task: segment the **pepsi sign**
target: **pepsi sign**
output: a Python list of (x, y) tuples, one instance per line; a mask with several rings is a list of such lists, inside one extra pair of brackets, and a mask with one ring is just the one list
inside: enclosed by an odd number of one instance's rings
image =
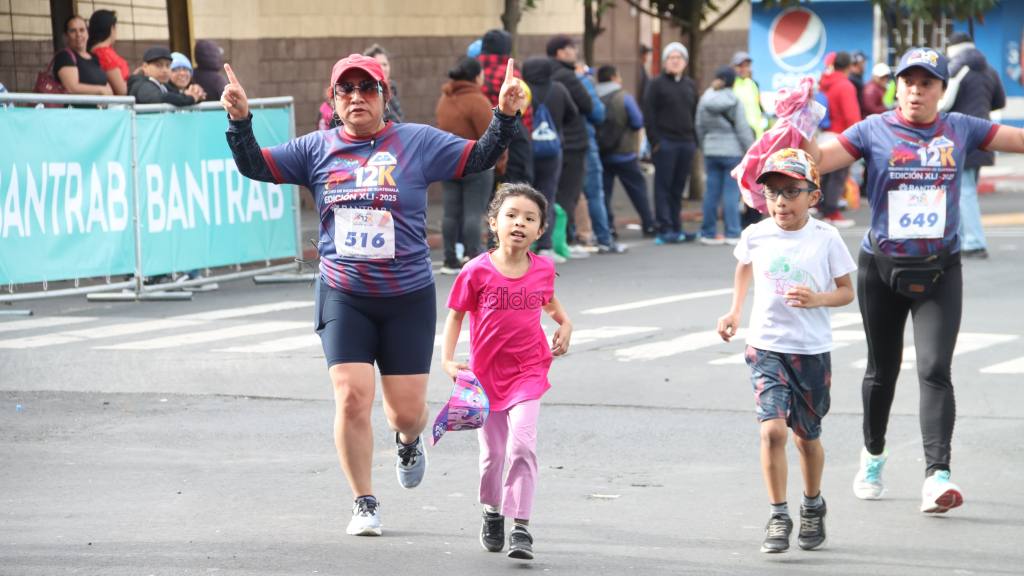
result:
[(790, 72), (805, 72), (820, 66), (823, 60), (827, 43), (825, 27), (816, 13), (804, 8), (793, 8), (780, 13), (775, 17), (769, 29), (768, 40), (769, 53), (776, 64), (781, 68)]
[(762, 2), (755, 1), (752, 8), (752, 19), (748, 39), (748, 51), (753, 57), (752, 68), (754, 77), (763, 92), (773, 92), (785, 86), (793, 86), (802, 78), (809, 75), (819, 78), (824, 68), (824, 57), (828, 52), (861, 50), (872, 59), (873, 9), (870, 0), (856, 1), (834, 1), (807, 3), (788, 8), (766, 8)]

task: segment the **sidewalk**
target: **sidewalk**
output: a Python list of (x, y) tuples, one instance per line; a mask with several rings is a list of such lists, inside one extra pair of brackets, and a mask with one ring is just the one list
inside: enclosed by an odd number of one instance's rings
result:
[(977, 193), (982, 194), (997, 192), (1019, 193), (1024, 192), (1024, 155), (1001, 153), (996, 153), (996, 165), (981, 167)]

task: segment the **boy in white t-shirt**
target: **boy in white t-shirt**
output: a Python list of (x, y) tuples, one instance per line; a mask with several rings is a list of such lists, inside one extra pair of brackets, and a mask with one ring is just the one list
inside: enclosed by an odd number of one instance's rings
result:
[(805, 151), (791, 148), (778, 151), (768, 159), (757, 182), (763, 185), (770, 217), (744, 230), (734, 253), (738, 261), (734, 281), (734, 297), (730, 312), (718, 319), (717, 331), (726, 342), (737, 333), (747, 289), (754, 279), (754, 299), (747, 339), (746, 358), (755, 392), (761, 439), (761, 465), (772, 509), (761, 552), (786, 552), (793, 526), (786, 501), (787, 469), (786, 453), (787, 427), (792, 428), (799, 453), (804, 487), (800, 516), (799, 547), (813, 551), (824, 543), (826, 506), (820, 490), (825, 455), (820, 440), (822, 417), (829, 411), (832, 337), (828, 307), (845, 306), (855, 299), (850, 274), (857, 266), (835, 227), (809, 217), (809, 210), (821, 197), (818, 171), (811, 157)]

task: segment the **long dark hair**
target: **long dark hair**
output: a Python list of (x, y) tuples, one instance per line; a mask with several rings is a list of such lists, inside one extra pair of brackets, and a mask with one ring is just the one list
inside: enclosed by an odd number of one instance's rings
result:
[(88, 29), (89, 37), (87, 47), (90, 50), (97, 44), (107, 40), (111, 35), (112, 28), (116, 25), (117, 21), (116, 11), (101, 9), (93, 12), (88, 21)]

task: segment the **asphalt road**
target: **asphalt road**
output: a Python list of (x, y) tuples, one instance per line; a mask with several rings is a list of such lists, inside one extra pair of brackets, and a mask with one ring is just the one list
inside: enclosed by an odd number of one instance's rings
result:
[[(1024, 559), (1024, 495), (1019, 488), (1024, 472), (1024, 324), (1021, 320), (1024, 193), (984, 196), (985, 213), (1005, 215), (990, 231), (991, 260), (965, 262), (965, 315), (953, 374), (958, 394), (953, 477), (965, 489), (966, 505), (944, 517), (926, 517), (917, 511), (923, 464), (917, 415), (918, 390), (911, 357), (901, 377), (889, 432), (888, 496), (879, 502), (859, 502), (850, 490), (860, 444), (860, 386), (865, 348), (856, 304), (833, 312), (836, 335), (832, 410), (824, 423), (829, 542), (821, 551), (768, 556), (758, 551), (769, 509), (759, 471), (757, 426), (747, 368), (737, 361), (743, 343), (722, 344), (713, 333), (715, 319), (728, 308), (733, 262), (728, 248), (691, 245), (656, 247), (625, 230), (630, 253), (570, 262), (560, 267), (556, 290), (577, 325), (571, 353), (555, 362), (540, 422), (540, 483), (532, 522), (537, 560), (527, 564), (484, 552), (477, 541), (476, 440), (472, 433), (451, 433), (432, 451), (425, 484), (411, 492), (400, 489), (394, 477), (394, 448), (381, 411), (376, 409), (375, 489), (381, 499), (385, 537), (362, 540), (344, 535), (351, 502), (331, 441), (332, 395), (318, 342), (311, 332), (312, 288), (303, 284), (256, 286), (246, 281), (227, 283), (188, 302), (105, 304), (70, 298), (34, 302), (32, 319), (0, 318), (0, 575), (98, 574), (494, 574), (523, 571), (548, 574), (865, 574), (1020, 574)], [(445, 400), (449, 386), (436, 364), (429, 384), (432, 412)], [(798, 502), (800, 486), (795, 449), (791, 449), (790, 502)], [(843, 237), (856, 249), (867, 214)], [(440, 320), (451, 277), (438, 277)]]

